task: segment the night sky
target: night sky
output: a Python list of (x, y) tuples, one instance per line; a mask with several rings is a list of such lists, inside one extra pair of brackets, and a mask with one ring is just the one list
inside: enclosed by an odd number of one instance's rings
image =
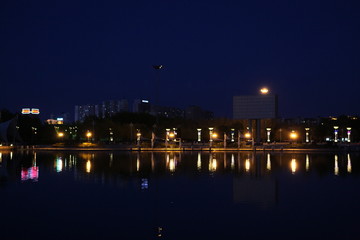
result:
[(312, 117), (343, 114), (358, 115), (360, 98), (360, 1), (331, 0), (323, 1), (292, 0), (282, 1), (260, 0), (256, 1), (200, 0), (164, 1), (152, 0), (109, 1), (73, 0), (1, 0), (0, 5), (0, 107), (19, 112), (22, 107), (39, 107), (44, 119), (48, 118), (50, 113), (73, 112), (76, 104), (97, 104), (104, 100), (128, 98), (131, 104), (133, 99), (140, 98), (154, 100), (156, 74), (151, 65), (158, 64), (165, 65), (160, 74), (159, 102), (163, 105), (182, 107), (197, 105), (214, 112), (216, 116), (232, 117), (232, 96), (237, 95), (257, 94), (260, 87), (266, 86), (279, 95), (279, 108), (281, 117)]

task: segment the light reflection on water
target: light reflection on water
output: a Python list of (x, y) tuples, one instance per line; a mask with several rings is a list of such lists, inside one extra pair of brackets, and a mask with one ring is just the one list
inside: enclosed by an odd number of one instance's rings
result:
[[(16, 212), (16, 196), (23, 196), (22, 202), (32, 202), (31, 193), (39, 195), (35, 204), (40, 209), (57, 202), (59, 206), (66, 206), (55, 215), (53, 221), (63, 221), (67, 216), (58, 215), (62, 212), (87, 212), (80, 204), (73, 206), (73, 204), (86, 202), (84, 208), (91, 206), (94, 212), (102, 217), (104, 224), (116, 226), (121, 222), (122, 233), (128, 236), (127, 229), (132, 229), (131, 221), (140, 221), (138, 228), (143, 229), (155, 228), (154, 232), (139, 231), (139, 239), (150, 238), (156, 236), (172, 239), (184, 239), (184, 233), (198, 233), (197, 237), (227, 236), (236, 238), (252, 236), (237, 231), (237, 223), (254, 230), (257, 225), (270, 235), (286, 238), (275, 231), (277, 225), (287, 225), (290, 219), (301, 229), (316, 223), (319, 229), (314, 232), (322, 237), (324, 229), (335, 228), (357, 233), (357, 229), (349, 219), (360, 213), (355, 204), (360, 201), (359, 187), (360, 155), (356, 153), (290, 153), (262, 152), (254, 154), (250, 152), (169, 152), (165, 153), (151, 152), (16, 152), (12, 154), (4, 152), (0, 154), (0, 190), (12, 193), (1, 192), (7, 206), (14, 204), (12, 209), (4, 213), (5, 218), (22, 216), (21, 208)], [(328, 209), (337, 209), (332, 214), (342, 216), (342, 221), (335, 220), (329, 227)], [(252, 225), (245, 217), (254, 214), (259, 218), (257, 224)], [(217, 228), (219, 219), (226, 225), (226, 232)], [(325, 236), (329, 239), (336, 236), (328, 229)], [(86, 221), (88, 217), (78, 215), (77, 221)], [(264, 237), (268, 235), (256, 231), (255, 237)], [(40, 222), (47, 221), (40, 215), (34, 217)], [(210, 227), (216, 232), (210, 235), (207, 231)], [(311, 234), (305, 232), (298, 236), (305, 237)], [(109, 237), (114, 237), (115, 232), (109, 231)], [(154, 215), (160, 220), (153, 220)], [(122, 216), (121, 220), (115, 213)]]

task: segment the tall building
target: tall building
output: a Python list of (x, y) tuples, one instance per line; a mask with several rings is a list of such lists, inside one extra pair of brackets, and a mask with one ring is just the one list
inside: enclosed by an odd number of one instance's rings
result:
[(192, 105), (187, 107), (185, 113), (185, 117), (186, 119), (197, 120), (210, 120), (214, 118), (213, 112), (204, 110), (200, 107), (198, 106)]
[(75, 122), (79, 121), (82, 122), (84, 121), (86, 117), (91, 116), (101, 117), (100, 116), (100, 109), (99, 105), (94, 105), (89, 104), (85, 105), (76, 105), (75, 108), (74, 117), (75, 115)]
[(133, 108), (133, 112), (138, 113), (150, 113), (151, 109), (151, 106), (148, 100), (144, 100), (136, 99), (135, 101), (134, 99)]
[(118, 112), (127, 112), (129, 111), (128, 100), (126, 99), (122, 99), (118, 101)]

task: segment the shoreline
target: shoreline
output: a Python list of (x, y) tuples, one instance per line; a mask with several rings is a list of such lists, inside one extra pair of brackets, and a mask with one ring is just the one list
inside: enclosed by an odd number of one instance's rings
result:
[(253, 148), (221, 148), (197, 147), (167, 148), (161, 147), (156, 148), (142, 147), (108, 147), (110, 146), (102, 147), (65, 147), (43, 146), (0, 146), (0, 151), (27, 151), (31, 150), (42, 151), (124, 151), (147, 152), (207, 152), (360, 152), (360, 148), (358, 146), (354, 147), (348, 146), (344, 146), (337, 148), (272, 148), (261, 146), (257, 146)]

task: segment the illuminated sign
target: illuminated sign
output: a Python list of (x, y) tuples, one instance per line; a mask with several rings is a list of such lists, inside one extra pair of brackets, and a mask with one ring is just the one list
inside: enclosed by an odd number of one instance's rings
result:
[(31, 111), (32, 114), (39, 114), (40, 113), (39, 109), (36, 108), (32, 108)]
[(63, 118), (57, 118), (57, 121), (63, 121)]
[(23, 108), (22, 110), (22, 114), (33, 114), (37, 115), (41, 113), (40, 112), (38, 108), (31, 108), (31, 111), (30, 108)]
[(22, 114), (30, 114), (31, 113), (30, 108), (23, 108), (22, 110)]
[(149, 103), (149, 101), (147, 100), (142, 100), (142, 103)]

